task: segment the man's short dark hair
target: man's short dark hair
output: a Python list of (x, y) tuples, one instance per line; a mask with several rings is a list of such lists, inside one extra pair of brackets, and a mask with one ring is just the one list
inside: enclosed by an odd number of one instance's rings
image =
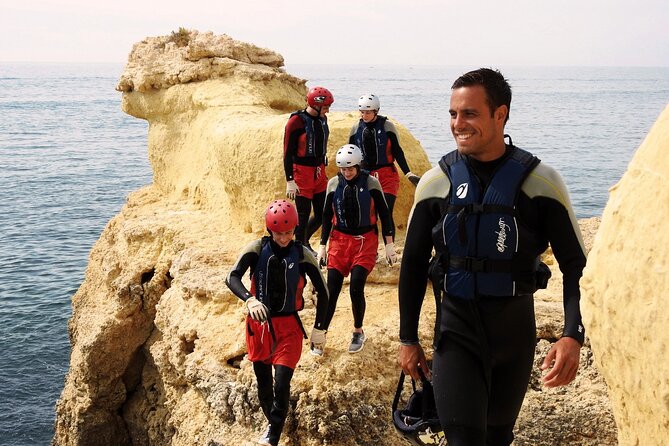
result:
[[(483, 87), (486, 93), (486, 98), (492, 115), (497, 108), (502, 105), (506, 105), (509, 112), (512, 96), (511, 87), (499, 70), (494, 70), (490, 68), (479, 68), (479, 69), (468, 72), (457, 78), (450, 89), (480, 85)], [(507, 112), (505, 123), (508, 121), (509, 115)]]

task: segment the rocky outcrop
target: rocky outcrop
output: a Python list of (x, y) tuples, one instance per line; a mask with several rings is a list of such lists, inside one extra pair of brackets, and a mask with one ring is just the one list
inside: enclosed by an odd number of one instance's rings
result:
[[(149, 157), (154, 172), (153, 183), (130, 195), (121, 212), (109, 222), (91, 253), (84, 282), (73, 298), (73, 315), (69, 326), (72, 351), (70, 367), (58, 406), (54, 445), (250, 445), (265, 425), (258, 403), (252, 366), (245, 358), (243, 304), (226, 289), (224, 279), (242, 246), (263, 234), (262, 211), (268, 202), (285, 194), (282, 166), (283, 129), (290, 111), (304, 107), (305, 82), (284, 72), (277, 54), (212, 34), (193, 33), (178, 41), (176, 36), (147, 39), (134, 47), (120, 85), (125, 111), (149, 122)], [(397, 268), (378, 263), (367, 284), (366, 348), (356, 356), (346, 353), (352, 325), (350, 303), (343, 292), (329, 334), (324, 358), (304, 354), (292, 382), (291, 405), (282, 445), (401, 445), (406, 443), (394, 432), (389, 411), (399, 372), (396, 363), (398, 344)], [(519, 420), (516, 445), (615, 445), (615, 429), (603, 383), (593, 364), (591, 350), (583, 348), (581, 371), (576, 381), (565, 389), (548, 390), (541, 388), (539, 372), (535, 373)], [(537, 296), (538, 353), (544, 353), (561, 332), (562, 311), (559, 270), (553, 265), (555, 280)], [(357, 118), (356, 113), (330, 113), (330, 161), (337, 147), (347, 142), (348, 130)], [(414, 188), (403, 178), (395, 211), (400, 256)], [(431, 167), (419, 143), (398, 123), (403, 148), (414, 172), (420, 174)], [(420, 330), (421, 338), (430, 340), (435, 307), (428, 298)], [(308, 296), (302, 318), (306, 327), (313, 323), (315, 307)], [(588, 243), (598, 224), (596, 219), (582, 222)], [(219, 57), (232, 69), (226, 72), (211, 70)], [(328, 174), (334, 175), (334, 162), (329, 163)]]
[(602, 222), (582, 280), (584, 320), (589, 331), (597, 363), (609, 386), (612, 405), (619, 429), (619, 445), (665, 445), (669, 443), (669, 368), (667, 360), (669, 349), (669, 250), (669, 211), (666, 205), (669, 201), (669, 105), (659, 118), (634, 156), (621, 180), (611, 189), (610, 197), (602, 217)]

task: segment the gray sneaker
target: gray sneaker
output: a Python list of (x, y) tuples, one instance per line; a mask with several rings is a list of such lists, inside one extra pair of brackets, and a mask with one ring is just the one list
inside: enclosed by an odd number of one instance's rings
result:
[(362, 350), (363, 347), (366, 340), (365, 332), (361, 333), (354, 332), (352, 336), (351, 344), (349, 345), (348, 352), (351, 353), (356, 353)]

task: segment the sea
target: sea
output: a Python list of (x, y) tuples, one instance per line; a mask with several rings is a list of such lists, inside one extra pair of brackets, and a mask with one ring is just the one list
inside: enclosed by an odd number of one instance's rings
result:
[[(121, 112), (121, 93), (114, 91), (124, 64), (0, 63), (0, 444), (6, 446), (48, 445), (54, 435), (55, 405), (62, 389), (69, 362), (68, 321), (71, 315), (71, 297), (82, 283), (90, 249), (110, 219), (120, 211), (129, 193), (153, 181), (147, 153), (147, 123)], [(669, 100), (669, 68), (561, 67), (498, 67), (511, 82), (514, 96), (506, 130), (517, 146), (527, 149), (558, 170), (566, 182), (578, 218), (602, 215), (610, 187), (620, 179), (635, 151)], [(381, 112), (406, 126), (419, 141), (433, 164), (455, 147), (449, 129), (449, 89), (455, 77), (475, 67), (439, 66), (293, 65), (285, 68), (289, 73), (308, 80), (308, 86), (323, 85), (335, 94), (332, 111), (354, 111), (360, 94), (373, 93), (381, 98)]]

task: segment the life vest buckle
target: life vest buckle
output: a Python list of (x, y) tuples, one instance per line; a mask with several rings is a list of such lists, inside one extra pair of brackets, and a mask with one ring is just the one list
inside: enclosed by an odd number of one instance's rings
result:
[(488, 263), (487, 258), (463, 257), (455, 256), (451, 256), (449, 262), (450, 266), (458, 269), (462, 269), (474, 273), (487, 272), (488, 267)]

